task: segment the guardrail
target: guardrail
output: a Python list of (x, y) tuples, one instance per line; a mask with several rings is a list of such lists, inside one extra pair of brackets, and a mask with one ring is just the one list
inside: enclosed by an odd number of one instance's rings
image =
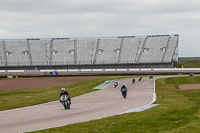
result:
[(12, 72), (10, 73), (15, 72), (27, 73), (36, 72), (53, 72), (51, 71), (60, 72), (116, 72), (114, 71), (118, 72), (133, 71), (153, 71), (151, 72), (156, 71), (154, 72), (159, 71), (164, 71), (162, 72), (172, 71), (200, 71), (200, 68), (145, 68), (139, 69), (141, 68), (135, 69), (135, 68), (133, 69), (129, 68), (127, 69), (54, 69), (38, 70), (0, 70), (0, 72)]

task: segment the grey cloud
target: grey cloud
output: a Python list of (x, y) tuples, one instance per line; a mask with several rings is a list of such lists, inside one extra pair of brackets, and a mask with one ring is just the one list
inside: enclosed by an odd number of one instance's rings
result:
[(185, 12), (200, 11), (199, 4), (200, 6), (200, 2), (193, 0), (193, 2), (186, 0), (175, 0), (177, 1), (171, 0), (131, 0), (133, 1), (127, 0), (108, 0), (110, 1), (104, 0), (47, 0), (19, 0), (15, 1), (11, 0), (7, 0), (5, 1), (1, 1), (0, 4), (0, 10), (2, 10), (12, 12), (21, 12), (42, 13), (46, 13), (50, 14), (59, 13), (76, 13), (97, 12), (102, 12), (123, 13), (133, 14), (162, 13), (167, 13), (172, 12), (170, 13), (179, 12)]
[(24, 38), (37, 37), (41, 38), (62, 37), (81, 37), (104, 36), (133, 35), (166, 34), (173, 34), (175, 33), (180, 34), (179, 49), (180, 47), (180, 56), (200, 56), (198, 49), (200, 49), (199, 43), (200, 27), (200, 1), (194, 0), (108, 0), (36, 0), (0, 0), (0, 15), (1, 19), (0, 24), (0, 38)]

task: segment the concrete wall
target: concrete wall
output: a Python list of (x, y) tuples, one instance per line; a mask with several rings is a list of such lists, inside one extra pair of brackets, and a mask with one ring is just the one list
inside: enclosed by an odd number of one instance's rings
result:
[(200, 61), (200, 57), (180, 57), (179, 56), (178, 61)]
[(148, 63), (144, 64), (134, 64), (128, 63), (130, 64), (101, 64), (95, 65), (97, 64), (93, 65), (58, 65), (54, 66), (56, 65), (48, 66), (17, 66), (19, 67), (14, 66), (0, 67), (0, 70), (32, 70), (39, 69), (37, 70), (52, 69), (106, 69), (129, 68), (171, 68), (173, 67), (173, 63), (152, 63), (146, 64)]

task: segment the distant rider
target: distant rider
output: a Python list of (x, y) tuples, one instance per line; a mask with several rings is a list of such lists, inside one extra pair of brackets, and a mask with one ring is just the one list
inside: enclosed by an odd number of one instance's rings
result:
[(142, 79), (142, 77), (140, 77), (139, 80), (140, 82)]
[[(60, 94), (60, 99), (62, 95), (66, 95), (66, 96), (70, 102), (71, 105), (71, 99), (69, 93), (64, 89), (66, 88), (62, 88)], [(61, 100), (60, 101), (61, 103)]]
[(127, 93), (127, 87), (124, 85), (122, 85), (121, 90), (122, 93)]
[(133, 78), (132, 81), (132, 83), (135, 83), (135, 78)]
[(116, 88), (118, 86), (118, 82), (115, 82), (114, 84), (114, 88)]
[(152, 75), (148, 78), (151, 79), (153, 78), (153, 75)]

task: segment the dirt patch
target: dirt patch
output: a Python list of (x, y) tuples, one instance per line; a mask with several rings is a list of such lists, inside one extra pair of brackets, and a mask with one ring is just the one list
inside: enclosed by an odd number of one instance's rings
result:
[(187, 90), (196, 89), (200, 89), (200, 84), (182, 84), (184, 85), (179, 85), (179, 90)]
[(75, 83), (86, 80), (91, 79), (98, 78), (96, 77), (88, 76), (84, 77), (80, 76), (82, 77), (48, 77), (30, 78), (24, 78), (10, 79), (0, 80), (0, 90), (15, 90), (28, 89), (43, 88), (47, 88), (59, 86), (72, 84)]

